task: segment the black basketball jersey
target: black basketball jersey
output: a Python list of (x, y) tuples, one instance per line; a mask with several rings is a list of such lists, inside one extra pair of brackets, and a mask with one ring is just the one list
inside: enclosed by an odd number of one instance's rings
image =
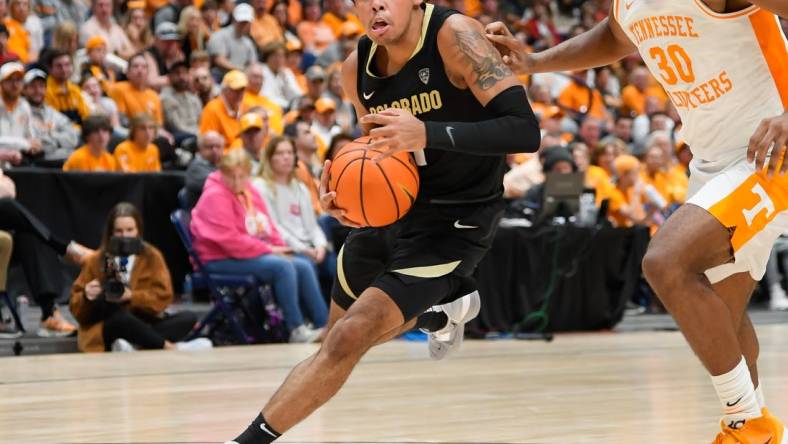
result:
[[(491, 119), (495, 117), (480, 104), (469, 89), (459, 89), (453, 85), (446, 74), (437, 43), (438, 32), (446, 19), (458, 11), (425, 3), (421, 38), (411, 58), (397, 73), (384, 77), (377, 75), (373, 59), (378, 46), (365, 36), (358, 43), (358, 56), (357, 91), (360, 101), (370, 113), (380, 112), (387, 108), (406, 108), (417, 118), (424, 121), (479, 121)], [(476, 155), (425, 148), (426, 165), (419, 168), (421, 182), (417, 202), (429, 202), (439, 204), (454, 204), (484, 202), (498, 198), (503, 192), (502, 179), (506, 170), (505, 155)]]

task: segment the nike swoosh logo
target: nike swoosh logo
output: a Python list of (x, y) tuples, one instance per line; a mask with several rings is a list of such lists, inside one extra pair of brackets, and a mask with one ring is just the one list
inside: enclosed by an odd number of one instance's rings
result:
[(363, 96), (365, 100), (368, 100), (374, 95), (375, 91), (372, 91), (372, 92), (368, 94), (366, 93), (362, 93)]
[(628, 11), (630, 9), (634, 2), (634, 0), (633, 1), (629, 1), (625, 3), (625, 7)]
[(731, 403), (730, 402), (726, 402), (726, 406), (731, 407), (732, 407), (738, 404), (743, 398), (743, 397), (738, 398), (735, 402)]
[(450, 126), (446, 126), (446, 131), (451, 141), (452, 145), (452, 147), (456, 147), (455, 142), (453, 137), (452, 132), (454, 128)]
[(461, 225), (460, 220), (456, 220), (454, 224), (454, 227), (458, 229), (475, 229), (480, 228), (477, 226)]
[(261, 430), (275, 438), (277, 438), (276, 434), (272, 432), (266, 428), (265, 424), (260, 424), (260, 428)]

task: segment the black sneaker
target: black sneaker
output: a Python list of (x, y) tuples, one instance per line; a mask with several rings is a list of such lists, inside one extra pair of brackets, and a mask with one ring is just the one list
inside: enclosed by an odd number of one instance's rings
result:
[(15, 327), (10, 324), (0, 322), (0, 339), (15, 339), (23, 336), (23, 333)]

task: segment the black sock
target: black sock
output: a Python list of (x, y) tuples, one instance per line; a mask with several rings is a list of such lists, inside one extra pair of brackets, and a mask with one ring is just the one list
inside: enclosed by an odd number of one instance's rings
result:
[(448, 316), (443, 312), (436, 312), (430, 311), (424, 313), (417, 318), (416, 327), (417, 328), (430, 332), (434, 332), (443, 329), (449, 322)]
[(281, 434), (275, 431), (265, 420), (261, 412), (240, 436), (233, 440), (238, 444), (269, 444), (271, 443), (281, 436)]

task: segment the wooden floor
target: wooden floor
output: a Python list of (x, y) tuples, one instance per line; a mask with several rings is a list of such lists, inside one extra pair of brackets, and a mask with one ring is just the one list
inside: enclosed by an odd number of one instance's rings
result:
[[(677, 332), (558, 335), (553, 343), (513, 341), (471, 341), (455, 359), (433, 363), (426, 358), (425, 344), (399, 341), (376, 348), (363, 360), (340, 395), (280, 440), (284, 443), (575, 443), (579, 444), (710, 443), (717, 429), (719, 409), (710, 381)], [(314, 346), (284, 346), (228, 347), (203, 353), (157, 352), (92, 355), (55, 355), (0, 359), (0, 443), (212, 443), (232, 438), (251, 419), (294, 364), (315, 350)], [(761, 372), (768, 405), (776, 413), (788, 419), (788, 325), (761, 326)]]

